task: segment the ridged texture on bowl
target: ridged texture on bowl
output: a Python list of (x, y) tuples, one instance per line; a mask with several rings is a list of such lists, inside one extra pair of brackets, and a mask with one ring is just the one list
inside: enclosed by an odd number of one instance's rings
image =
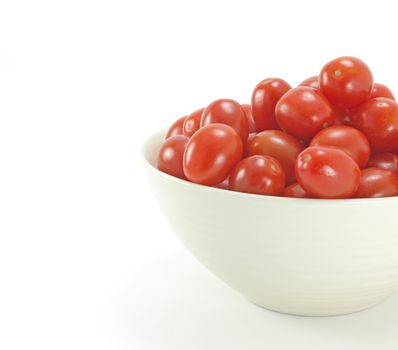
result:
[(154, 163), (159, 146), (163, 138), (163, 133), (158, 133), (147, 141), (143, 149), (148, 178), (161, 207), (177, 236), (199, 261), (213, 273), (256, 304), (280, 312), (303, 315), (336, 315), (359, 311), (380, 302), (398, 288), (398, 198), (367, 200), (324, 200), (294, 199), (249, 195), (196, 185), (171, 177), (156, 170)]

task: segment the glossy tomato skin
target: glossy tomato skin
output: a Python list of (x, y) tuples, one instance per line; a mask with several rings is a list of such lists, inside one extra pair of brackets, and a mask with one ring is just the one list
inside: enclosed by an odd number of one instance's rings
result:
[(389, 152), (398, 149), (398, 105), (394, 100), (383, 98), (375, 98), (366, 102), (356, 110), (352, 117), (352, 126), (363, 132), (366, 136), (374, 152)]
[(284, 197), (297, 198), (311, 198), (307, 192), (297, 183), (295, 183), (289, 186), (284, 189), (283, 194)]
[(298, 139), (280, 130), (266, 130), (256, 134), (249, 146), (249, 155), (264, 155), (273, 157), (280, 162), (284, 170), (286, 177), (286, 183), (289, 184), (295, 182), (295, 162), (297, 157), (304, 148)]
[(395, 100), (395, 98), (393, 94), (389, 88), (386, 85), (378, 83), (374, 83), (372, 89), (370, 98), (380, 98), (378, 97), (384, 98), (388, 98), (394, 100)]
[(185, 116), (176, 120), (171, 126), (168, 130), (166, 135), (166, 139), (173, 136), (183, 134), (183, 129), (182, 131), (184, 121), (185, 121), (186, 116)]
[(201, 118), (200, 125), (202, 127), (209, 124), (215, 123), (219, 123), (228, 125), (232, 127), (240, 136), (244, 145), (246, 141), (248, 136), (248, 124), (247, 117), (240, 104), (233, 100), (229, 99), (219, 99), (209, 104), (204, 110)]
[(296, 163), (296, 175), (298, 182), (309, 195), (316, 198), (333, 199), (350, 198), (355, 194), (360, 182), (360, 169), (355, 161), (345, 152), (335, 148), (315, 147), (309, 147), (302, 152), (298, 157)]
[(247, 141), (244, 147), (244, 152), (243, 157), (248, 157), (250, 154), (250, 147), (251, 143), (257, 134), (254, 132), (255, 133), (250, 133), (248, 136)]
[(253, 92), (251, 101), (253, 118), (254, 118), (256, 130), (258, 132), (270, 129), (280, 129), (275, 119), (275, 107), (280, 98), (288, 91), (291, 89), (291, 86), (283, 80), (278, 78), (269, 78), (260, 82), (255, 88)]
[(279, 195), (283, 190), (285, 186), (285, 177), (283, 169), (280, 163), (273, 157), (256, 155), (243, 159), (235, 166), (230, 175), (229, 180), (229, 189), (235, 191), (257, 194), (275, 196)]
[(360, 168), (366, 167), (370, 157), (371, 151), (369, 143), (365, 135), (357, 129), (347, 126), (340, 125), (342, 126), (333, 126), (320, 131), (311, 141), (310, 146), (333, 147), (344, 151), (357, 163)]
[(361, 181), (358, 189), (356, 195), (357, 198), (378, 198), (385, 197), (398, 196), (398, 176), (390, 171), (382, 169), (374, 168), (368, 168), (362, 170), (361, 175)]
[(256, 132), (256, 129), (254, 119), (253, 117), (251, 105), (247, 104), (242, 104), (241, 106), (246, 116), (248, 123), (249, 134), (252, 133)]
[(228, 178), (227, 178), (220, 183), (214, 186), (216, 188), (227, 190), (228, 190), (228, 186), (229, 182)]
[(388, 153), (381, 153), (372, 155), (369, 161), (368, 166), (369, 167), (373, 167), (390, 171), (398, 175), (398, 157), (396, 154), (387, 152)]
[(350, 109), (358, 106), (370, 98), (371, 92), (373, 85), (373, 76), (368, 66), (362, 61), (357, 58), (345, 56), (333, 60), (327, 63), (322, 69), (319, 76), (320, 88), (321, 91), (334, 106), (343, 109)]
[(188, 137), (190, 137), (200, 128), (200, 124), (202, 115), (204, 108), (202, 108), (193, 112), (188, 116), (186, 117), (184, 121), (182, 130), (184, 135)]
[(335, 117), (333, 125), (345, 125), (350, 126), (351, 124), (351, 116), (353, 112), (352, 110), (342, 110), (334, 107), (333, 110), (334, 117)]
[(205, 185), (213, 186), (218, 184), (225, 180), (232, 169), (242, 157), (243, 149), (241, 138), (232, 127), (224, 124), (218, 124), (217, 123), (207, 125), (201, 128), (190, 138), (185, 151), (183, 159), (183, 165), (184, 173), (188, 180), (197, 183)]
[(157, 162), (159, 170), (173, 176), (183, 179), (185, 179), (183, 168), (183, 157), (189, 138), (183, 135), (175, 135), (166, 139), (163, 143), (159, 151), (158, 156), (158, 162)]
[(313, 76), (309, 78), (308, 78), (301, 82), (298, 86), (305, 86), (310, 87), (315, 89), (319, 89), (319, 77), (317, 76)]
[(292, 89), (285, 94), (279, 101), (276, 106), (275, 112), (277, 121), (282, 130), (300, 139), (309, 140), (320, 130), (333, 124), (335, 118), (332, 112), (332, 108), (326, 98), (315, 89), (305, 86), (301, 86)]

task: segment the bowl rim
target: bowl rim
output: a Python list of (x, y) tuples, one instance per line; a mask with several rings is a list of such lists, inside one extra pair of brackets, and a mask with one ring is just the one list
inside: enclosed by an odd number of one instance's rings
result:
[(141, 145), (140, 152), (140, 161), (143, 167), (160, 176), (170, 181), (177, 183), (181, 185), (195, 188), (199, 190), (214, 192), (219, 193), (223, 193), (228, 196), (248, 198), (259, 200), (276, 201), (283, 201), (307, 203), (331, 204), (331, 203), (335, 204), (342, 203), (346, 204), (353, 203), (373, 203), (398, 202), (398, 196), (375, 198), (360, 198), (338, 199), (303, 198), (294, 198), (290, 197), (274, 196), (255, 194), (235, 191), (194, 183), (168, 174), (161, 171), (154, 166), (150, 162), (146, 157), (147, 149), (151, 141), (157, 137), (165, 136), (167, 129), (163, 128), (145, 138)]

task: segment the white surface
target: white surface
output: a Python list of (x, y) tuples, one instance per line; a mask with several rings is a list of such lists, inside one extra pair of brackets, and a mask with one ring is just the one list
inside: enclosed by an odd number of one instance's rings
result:
[(141, 349), (188, 349), (207, 341), (207, 349), (236, 348), (264, 349), (264, 343), (280, 349), (322, 348), (336, 344), (354, 349), (396, 349), (398, 342), (394, 334), (398, 317), (398, 300), (396, 296), (380, 306), (360, 314), (332, 319), (305, 319), (280, 316), (254, 307), (202, 270), (190, 256), (175, 251), (180, 245), (167, 227), (146, 186), (136, 160), (139, 145), (145, 137), (179, 117), (217, 98), (228, 97), (247, 102), (256, 83), (267, 76), (280, 76), (294, 84), (317, 72), (325, 61), (343, 54), (357, 55), (370, 65), (377, 80), (386, 83), (397, 93), (396, 15), (389, 1), (362, 3), (342, 1), (280, 1), (276, 2), (252, 1), (239, 2), (223, 1), (96, 1), (92, 0), (44, 1), (0, 1), (0, 349), (22, 349)]
[[(253, 305), (207, 272), (183, 250), (176, 250), (160, 256), (132, 274), (130, 285), (125, 287), (115, 308), (119, 325), (121, 348), (136, 349), (188, 349), (197, 350), (208, 349), (212, 350), (223, 349), (235, 350), (248, 349), (264, 349), (271, 348), (277, 350), (293, 349), (302, 350), (312, 349), (333, 350), (339, 349), (362, 350), (372, 350), (376, 349), (393, 350), (397, 348), (398, 338), (396, 327), (398, 316), (398, 297), (389, 298), (386, 302), (366, 311), (344, 316), (330, 317), (308, 317), (290, 316), (269, 311)], [(140, 280), (140, 286), (134, 286), (134, 280)], [(156, 278), (156, 289), (152, 280)]]
[(143, 148), (143, 161), (148, 179), (158, 203), (175, 233), (184, 245), (206, 268), (254, 303), (272, 310), (290, 314), (309, 316), (330, 316), (347, 314), (366, 309), (383, 301), (398, 289), (398, 225), (396, 217), (398, 198), (340, 200), (298, 199), (254, 195), (197, 185), (162, 173), (156, 169), (157, 154), (164, 139), (164, 131), (154, 134), (145, 141)]

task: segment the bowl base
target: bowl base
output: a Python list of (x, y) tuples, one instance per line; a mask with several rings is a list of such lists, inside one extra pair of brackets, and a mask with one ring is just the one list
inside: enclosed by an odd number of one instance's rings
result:
[(378, 305), (386, 299), (384, 298), (370, 304), (363, 305), (350, 308), (338, 309), (320, 309), (317, 311), (312, 310), (310, 311), (294, 309), (285, 308), (281, 307), (277, 307), (259, 302), (255, 301), (251, 298), (247, 298), (247, 300), (258, 307), (274, 312), (287, 315), (309, 317), (325, 317), (342, 316), (364, 311)]

